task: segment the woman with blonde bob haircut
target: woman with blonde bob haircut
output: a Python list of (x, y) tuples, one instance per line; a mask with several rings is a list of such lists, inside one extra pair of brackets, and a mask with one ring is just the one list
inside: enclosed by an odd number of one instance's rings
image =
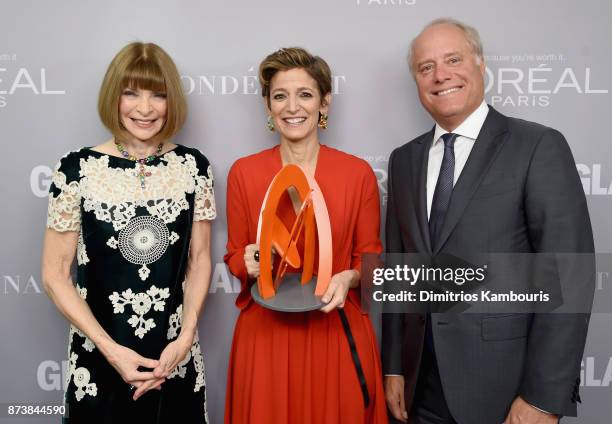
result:
[[(284, 48), (267, 56), (260, 65), (259, 76), (268, 117), (267, 126), (281, 140), (276, 146), (237, 160), (231, 168), (228, 177), (227, 200), (228, 241), (225, 262), (242, 284), (236, 304), (240, 312), (235, 328), (228, 374), (226, 398), (225, 424), (255, 423), (278, 424), (385, 424), (387, 420), (380, 363), (375, 334), (368, 316), (360, 311), (361, 254), (381, 253), (379, 195), (376, 177), (368, 163), (356, 157), (319, 143), (318, 132), (327, 128), (332, 88), (330, 68), (325, 61), (301, 48)], [(291, 313), (268, 310), (253, 301), (250, 289), (259, 275), (258, 217), (267, 189), (273, 178), (285, 164), (298, 164), (317, 181), (326, 202), (332, 233), (332, 277), (320, 310)], [(278, 215), (286, 228), (291, 229), (301, 202), (289, 195), (281, 198)], [(303, 240), (299, 239), (296, 247), (303, 251)]]
[(122, 125), (117, 110), (123, 91), (127, 87), (137, 88), (147, 90), (165, 92), (167, 101), (167, 111), (166, 123), (162, 129), (151, 141), (169, 140), (179, 132), (184, 124), (187, 113), (187, 106), (180, 77), (174, 63), (167, 53), (155, 44), (135, 42), (130, 44), (120, 51), (111, 63), (104, 78), (100, 91), (98, 102), (98, 110), (102, 122), (118, 140), (127, 138), (131, 136)]
[[(174, 423), (180, 414), (182, 423), (207, 423), (204, 366), (197, 331), (197, 322), (208, 290), (211, 269), (210, 248), (211, 221), (216, 217), (211, 168), (207, 159), (199, 150), (170, 142), (184, 124), (187, 108), (178, 72), (171, 58), (156, 44), (135, 42), (122, 49), (111, 62), (102, 83), (98, 104), (101, 120), (113, 135), (112, 139), (93, 147), (84, 147), (65, 155), (56, 166), (51, 184), (42, 266), (43, 283), (48, 295), (71, 324), (69, 336), (69, 364), (66, 377), (66, 423), (114, 423), (119, 422)], [(70, 269), (75, 256), (77, 264), (76, 282), (72, 280)]]

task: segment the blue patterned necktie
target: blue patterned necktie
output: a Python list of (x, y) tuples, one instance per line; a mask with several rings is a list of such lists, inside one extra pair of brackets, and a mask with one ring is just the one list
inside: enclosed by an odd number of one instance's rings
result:
[[(435, 250), (436, 245), (445, 217), (450, 201), (453, 188), (454, 178), (455, 159), (454, 154), (454, 143), (459, 134), (447, 133), (441, 136), (444, 143), (444, 152), (439, 174), (434, 193), (430, 213), (429, 224), (429, 228), (432, 250)], [(426, 318), (426, 322), (425, 343), (428, 350), (435, 355), (431, 316), (431, 305), (428, 305), (428, 310)]]
[(444, 143), (444, 152), (439, 174), (434, 193), (430, 212), (429, 223), (429, 230), (432, 249), (435, 249), (450, 201), (453, 188), (455, 164), (454, 149), (454, 143), (459, 134), (447, 133), (441, 136)]

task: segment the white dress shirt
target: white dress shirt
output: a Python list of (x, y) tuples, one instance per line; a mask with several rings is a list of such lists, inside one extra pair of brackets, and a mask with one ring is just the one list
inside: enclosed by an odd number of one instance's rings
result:
[[(479, 107), (462, 122), (452, 133), (459, 134), (454, 143), (454, 148), (455, 164), (453, 185), (456, 183), (466, 163), (474, 144), (483, 125), (489, 110), (485, 101), (483, 100)], [(436, 123), (432, 145), (430, 146), (427, 174), (427, 213), (429, 218), (431, 209), (434, 193), (442, 162), (444, 151), (444, 143), (440, 136), (449, 132)]]

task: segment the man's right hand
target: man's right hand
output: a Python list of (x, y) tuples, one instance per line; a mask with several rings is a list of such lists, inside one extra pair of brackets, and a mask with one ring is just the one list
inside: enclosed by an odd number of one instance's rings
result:
[(404, 396), (404, 389), (405, 381), (403, 376), (385, 376), (384, 381), (385, 399), (392, 416), (396, 419), (402, 422), (407, 422), (408, 416), (405, 405)]

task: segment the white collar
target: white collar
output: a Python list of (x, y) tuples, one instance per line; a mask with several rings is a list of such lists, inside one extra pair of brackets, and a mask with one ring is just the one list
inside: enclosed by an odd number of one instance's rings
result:
[[(489, 109), (484, 98), (479, 107), (470, 114), (470, 115), (452, 132), (461, 136), (476, 140), (485, 120), (489, 110)], [(437, 123), (436, 123), (433, 141), (434, 146), (439, 140), (442, 135), (449, 132), (443, 128)]]

